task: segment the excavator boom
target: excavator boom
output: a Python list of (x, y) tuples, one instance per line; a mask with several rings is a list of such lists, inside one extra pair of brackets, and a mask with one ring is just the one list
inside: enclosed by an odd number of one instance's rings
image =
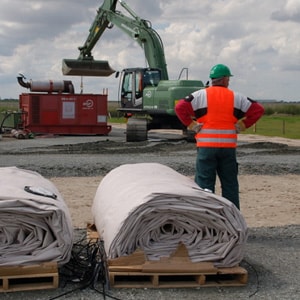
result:
[[(98, 9), (96, 17), (89, 30), (89, 34), (83, 46), (79, 47), (80, 54), (77, 59), (64, 59), (62, 63), (62, 71), (64, 75), (93, 76), (108, 76), (115, 72), (110, 66), (107, 61), (94, 60), (91, 51), (106, 29), (110, 29), (114, 25), (123, 31), (132, 38), (143, 48), (147, 62), (150, 68), (160, 68), (162, 75), (161, 79), (168, 80), (168, 75), (163, 46), (161, 39), (154, 29), (152, 29), (150, 22), (139, 18), (129, 6), (123, 0), (104, 0), (104, 1), (100, 8)], [(116, 10), (117, 1), (128, 12), (130, 16), (127, 16)]]
[(62, 64), (62, 72), (64, 75), (83, 76), (109, 76), (115, 72), (109, 65), (108, 61), (98, 60), (94, 60), (91, 52), (93, 48), (103, 33), (105, 29), (109, 26), (109, 21), (106, 19), (105, 14), (106, 11), (111, 11), (115, 12), (117, 0), (105, 0), (101, 7), (99, 9), (95, 19), (91, 26), (89, 30), (89, 34), (83, 46), (79, 47), (80, 53), (78, 59), (63, 59)]

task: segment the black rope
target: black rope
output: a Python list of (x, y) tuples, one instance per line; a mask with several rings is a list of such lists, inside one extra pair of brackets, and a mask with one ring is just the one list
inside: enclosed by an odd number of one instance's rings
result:
[[(79, 241), (74, 243), (72, 248), (71, 257), (68, 263), (63, 266), (59, 271), (62, 284), (64, 288), (68, 283), (77, 283), (80, 285), (73, 289), (51, 298), (48, 300), (54, 300), (83, 289), (90, 288), (103, 295), (103, 300), (107, 297), (117, 300), (122, 300), (106, 293), (110, 289), (109, 282), (108, 271), (107, 258), (104, 246), (104, 241), (100, 239), (97, 239), (93, 241), (87, 241), (86, 236)], [(96, 288), (97, 283), (102, 284), (102, 291)]]
[(243, 262), (249, 266), (254, 272), (256, 279), (256, 287), (254, 292), (249, 295), (249, 298), (253, 297), (255, 295), (259, 292), (260, 286), (259, 276), (258, 272), (252, 264), (247, 261), (248, 260), (243, 259)]

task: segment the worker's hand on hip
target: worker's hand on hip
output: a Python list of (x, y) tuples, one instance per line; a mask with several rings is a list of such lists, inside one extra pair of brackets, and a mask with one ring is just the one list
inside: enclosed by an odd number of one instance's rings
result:
[(246, 127), (243, 121), (241, 120), (239, 120), (235, 125), (237, 133), (239, 133), (245, 130), (246, 128)]
[(192, 121), (188, 127), (187, 126), (188, 130), (195, 131), (193, 132), (198, 133), (201, 129), (203, 124), (201, 123), (195, 122), (197, 121)]

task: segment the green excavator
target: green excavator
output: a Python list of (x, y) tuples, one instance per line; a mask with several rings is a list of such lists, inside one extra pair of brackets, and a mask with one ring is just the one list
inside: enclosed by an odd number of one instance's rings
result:
[[(89, 34), (83, 46), (79, 48), (80, 53), (78, 59), (63, 59), (62, 64), (62, 71), (64, 75), (81, 76), (111, 76), (115, 71), (110, 66), (107, 61), (95, 60), (92, 55), (92, 50), (106, 29), (110, 29), (114, 26), (116, 26), (133, 39), (140, 45), (143, 50), (148, 65), (146, 67), (128, 68), (122, 70), (119, 94), (119, 99), (120, 106), (118, 110), (123, 113), (128, 119), (126, 133), (126, 140), (129, 142), (147, 140), (147, 134), (150, 129), (182, 129), (186, 134), (186, 129), (179, 120), (174, 111), (174, 107), (177, 101), (194, 91), (205, 87), (202, 81), (197, 80), (179, 79), (185, 70), (187, 74), (187, 69), (183, 67), (177, 80), (170, 80), (168, 74), (167, 65), (165, 57), (163, 43), (159, 35), (152, 27), (150, 21), (142, 19), (122, 0), (104, 0), (103, 4), (99, 8), (96, 16), (89, 30)], [(128, 16), (116, 10), (117, 2), (128, 12)]]

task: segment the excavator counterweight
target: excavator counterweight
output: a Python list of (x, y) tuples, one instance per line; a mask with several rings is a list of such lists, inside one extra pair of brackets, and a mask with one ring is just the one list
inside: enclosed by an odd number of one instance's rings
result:
[(63, 59), (62, 64), (62, 71), (63, 75), (80, 76), (103, 76), (101, 77), (109, 76), (115, 72), (110, 66), (108, 62), (109, 61), (104, 61), (89, 59)]

